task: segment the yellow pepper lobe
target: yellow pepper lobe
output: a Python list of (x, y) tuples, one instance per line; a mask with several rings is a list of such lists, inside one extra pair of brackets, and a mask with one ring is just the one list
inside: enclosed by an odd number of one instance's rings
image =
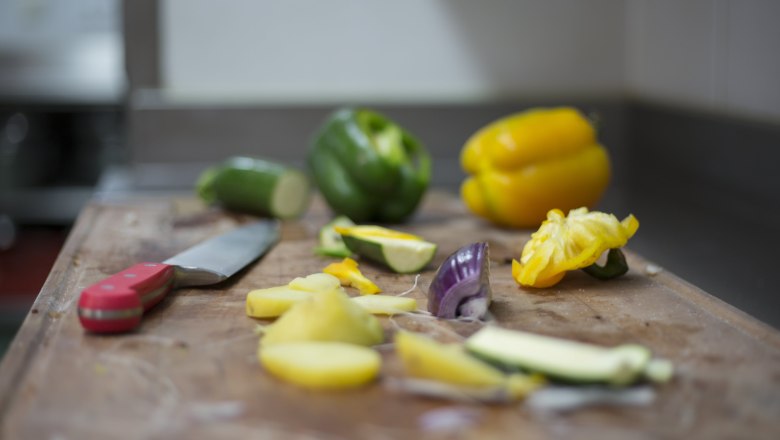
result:
[(548, 212), (547, 218), (524, 246), (520, 261), (514, 260), (512, 266), (513, 277), (521, 286), (536, 287), (549, 287), (559, 282), (567, 271), (584, 268), (596, 262), (606, 250), (623, 247), (635, 233), (639, 226), (637, 219), (631, 214), (620, 222), (614, 215), (596, 211), (590, 212), (583, 207), (570, 211), (566, 217), (560, 209), (553, 209)]
[(338, 278), (342, 285), (354, 287), (358, 289), (361, 295), (368, 295), (380, 293), (381, 289), (374, 283), (362, 274), (358, 267), (358, 262), (346, 256), (343, 261), (336, 263), (332, 263), (323, 269), (324, 273), (332, 275)]
[(469, 209), (476, 214), (482, 217), (488, 217), (490, 212), (486, 204), (486, 201), (484, 197), (478, 181), (475, 177), (468, 177), (463, 183), (461, 187), (461, 197)]
[(577, 110), (565, 107), (553, 109), (534, 109), (501, 119), (481, 129), (468, 140), (461, 153), (461, 166), (470, 175), (461, 186), (461, 196), (467, 207), (474, 213), (504, 226), (526, 228), (538, 225), (543, 221), (548, 210), (554, 208), (569, 210), (582, 206), (591, 207), (596, 204), (608, 186), (611, 175), (611, 167), (607, 150), (597, 142), (595, 129)]

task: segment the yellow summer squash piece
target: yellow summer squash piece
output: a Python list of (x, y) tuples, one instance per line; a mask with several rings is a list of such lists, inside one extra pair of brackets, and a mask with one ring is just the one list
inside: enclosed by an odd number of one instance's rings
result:
[(285, 381), (305, 388), (319, 390), (340, 390), (356, 388), (371, 382), (377, 377), (381, 366), (381, 356), (375, 351), (366, 347), (340, 342), (290, 342), (264, 346), (259, 349), (258, 358), (265, 369), (273, 375)]
[(396, 335), (395, 342), (396, 351), (406, 371), (409, 375), (417, 378), (428, 379), (465, 387), (484, 388), (503, 388), (514, 398), (521, 398), (539, 387), (540, 383), (538, 379), (520, 374), (508, 375), (480, 360), (468, 354), (460, 344), (442, 344), (422, 335), (406, 331), (401, 331)]

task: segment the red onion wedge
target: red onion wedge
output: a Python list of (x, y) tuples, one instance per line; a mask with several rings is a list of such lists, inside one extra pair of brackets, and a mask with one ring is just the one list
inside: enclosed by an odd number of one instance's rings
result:
[(489, 279), (489, 250), (487, 242), (479, 242), (464, 246), (446, 258), (437, 271), (428, 291), (428, 311), (439, 318), (450, 319), (460, 318), (483, 319), (486, 315), (492, 299), (492, 292)]

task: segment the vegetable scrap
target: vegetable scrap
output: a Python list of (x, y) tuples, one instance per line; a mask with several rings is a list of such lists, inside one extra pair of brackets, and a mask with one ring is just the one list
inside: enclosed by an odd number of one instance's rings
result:
[(352, 297), (352, 301), (357, 303), (370, 313), (374, 314), (390, 316), (403, 313), (408, 313), (417, 310), (417, 303), (416, 299), (409, 297), (386, 295), (370, 295), (366, 296)]
[(350, 343), (360, 345), (369, 346), (382, 343), (384, 339), (384, 333), (381, 323), (372, 315), (358, 304), (352, 301), (343, 291), (331, 290), (316, 294), (296, 304), (283, 314), (272, 324), (267, 327), (261, 341), (261, 346), (284, 342), (315, 341), (330, 341)]
[(461, 407), (448, 407), (427, 411), (420, 415), (418, 419), (418, 423), (423, 430), (431, 432), (454, 433), (459, 432), (475, 425), (483, 418), (482, 412), (473, 408), (460, 406)]
[(383, 265), (397, 273), (415, 273), (424, 269), (434, 257), (437, 249), (436, 244), (426, 241), (421, 237), (411, 234), (383, 227), (371, 225), (359, 225), (350, 227), (335, 226), (335, 230), (340, 234), (346, 246), (354, 253), (361, 257)]
[(519, 373), (507, 374), (467, 353), (461, 344), (442, 344), (421, 334), (405, 331), (399, 331), (395, 337), (396, 352), (402, 363), (406, 372), (412, 377), (432, 380), (479, 391), (490, 389), (494, 391), (499, 390), (511, 399), (518, 399), (526, 395), (540, 386), (541, 382), (538, 378)]
[(467, 339), (465, 343), (466, 349), (475, 355), (492, 363), (511, 369), (541, 374), (551, 379), (583, 384), (594, 383), (607, 384), (613, 387), (627, 386), (644, 379), (656, 380), (663, 383), (672, 377), (671, 364), (668, 360), (653, 359), (651, 351), (646, 347), (636, 344), (626, 344), (610, 348), (526, 332), (505, 329), (495, 326), (486, 326)]
[(559, 208), (548, 211), (547, 218), (524, 246), (520, 261), (512, 260), (512, 276), (522, 286), (543, 288), (555, 285), (562, 279), (567, 271), (587, 268), (595, 263), (604, 252), (613, 249), (612, 257), (604, 268), (591, 268), (590, 274), (598, 273), (603, 278), (610, 278), (625, 273), (627, 265), (620, 249), (635, 233), (639, 226), (638, 220), (631, 214), (620, 222), (614, 215), (596, 211), (589, 211), (583, 207), (570, 211), (567, 217)]
[(340, 390), (356, 388), (371, 382), (377, 377), (381, 366), (381, 357), (376, 351), (364, 346), (341, 342), (302, 341), (276, 344), (261, 348), (258, 353), (258, 358), (265, 369), (278, 378), (305, 388), (320, 390)]
[(646, 275), (653, 276), (657, 275), (663, 271), (663, 268), (657, 265), (653, 264), (647, 264), (644, 271)]
[(252, 290), (247, 294), (246, 303), (246, 314), (251, 317), (258, 318), (274, 318), (280, 316), (296, 304), (309, 298), (315, 293), (341, 289), (340, 282), (336, 277), (328, 274), (319, 273), (310, 275), (304, 278), (296, 278), (286, 285)]
[(314, 250), (315, 253), (323, 256), (338, 257), (347, 257), (351, 255), (351, 252), (344, 243), (340, 234), (336, 231), (335, 227), (346, 227), (355, 226), (354, 222), (345, 216), (341, 215), (336, 217), (320, 229), (318, 237), (318, 245)]
[(316, 273), (301, 277), (297, 277), (289, 282), (288, 286), (294, 289), (302, 290), (312, 292), (318, 292), (334, 290), (340, 290), (340, 280), (336, 277), (330, 274), (322, 273)]
[(433, 380), (406, 377), (402, 378), (389, 377), (382, 380), (384, 387), (390, 391), (434, 399), (467, 404), (509, 404), (517, 402), (517, 397), (511, 395), (505, 387), (469, 387)]
[(617, 389), (600, 387), (576, 387), (570, 386), (566, 387), (554, 386), (540, 390), (529, 397), (525, 404), (533, 411), (542, 412), (565, 413), (591, 406), (599, 405), (630, 406), (647, 406), (655, 400), (655, 391), (650, 387), (646, 386), (631, 388), (621, 388)]
[(581, 268), (584, 272), (598, 279), (607, 280), (621, 276), (628, 272), (628, 265), (624, 255), (619, 248), (612, 248), (607, 251), (606, 263), (602, 266), (595, 262), (587, 267)]
[(334, 390), (355, 388), (370, 382), (377, 376), (381, 366), (381, 358), (377, 352), (369, 347), (384, 342), (384, 332), (381, 323), (363, 307), (352, 300), (341, 288), (336, 279), (336, 289), (330, 279), (336, 278), (326, 274), (313, 274), (305, 278), (298, 278), (298, 285), (313, 289), (317, 283), (324, 284), (326, 289), (318, 292), (305, 292), (311, 296), (294, 304), (273, 323), (264, 328), (258, 346), (258, 358), (265, 369), (277, 378), (305, 388)]
[(438, 269), (428, 291), (428, 311), (439, 318), (452, 319), (461, 317), (477, 319), (483, 319), (487, 314), (492, 298), (492, 292), (489, 276), (489, 246), (485, 241), (464, 246), (447, 257)]
[(358, 289), (361, 295), (373, 295), (382, 292), (382, 289), (378, 287), (375, 283), (368, 279), (360, 270), (356, 261), (346, 256), (341, 262), (331, 263), (323, 269), (323, 272), (337, 277), (343, 286), (353, 287)]

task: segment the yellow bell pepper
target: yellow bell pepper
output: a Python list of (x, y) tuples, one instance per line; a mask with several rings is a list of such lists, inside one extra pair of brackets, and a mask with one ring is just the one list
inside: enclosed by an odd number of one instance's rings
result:
[(358, 289), (361, 295), (373, 295), (381, 292), (381, 289), (374, 283), (362, 274), (358, 267), (358, 263), (353, 259), (346, 257), (340, 262), (330, 264), (323, 269), (324, 273), (332, 275), (338, 278), (342, 285), (354, 287)]
[(585, 207), (570, 211), (567, 217), (560, 209), (549, 210), (547, 218), (524, 246), (520, 261), (512, 260), (512, 274), (518, 284), (531, 287), (547, 287), (557, 284), (563, 277), (567, 271), (586, 268), (594, 264), (606, 250), (622, 248), (635, 233), (639, 226), (638, 220), (631, 214), (620, 222), (614, 215), (596, 211), (589, 212)]
[(597, 142), (595, 129), (583, 115), (574, 108), (563, 107), (550, 109), (533, 109), (499, 119), (476, 132), (466, 143), (461, 153), (461, 164), (465, 172), (470, 175), (463, 183), (461, 189), (462, 199), (471, 211), (500, 225), (519, 228), (536, 227), (543, 221), (548, 210), (556, 208), (566, 211), (584, 206), (592, 208), (603, 194), (610, 180), (610, 162), (606, 149)]

